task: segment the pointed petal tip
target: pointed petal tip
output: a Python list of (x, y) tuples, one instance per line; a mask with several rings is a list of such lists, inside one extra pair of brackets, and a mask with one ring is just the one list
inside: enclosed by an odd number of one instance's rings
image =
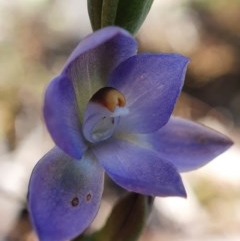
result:
[(234, 145), (234, 141), (229, 137), (224, 135), (223, 142), (222, 142), (224, 146), (225, 144), (226, 150), (233, 146)]
[(180, 192), (176, 195), (179, 197), (185, 198), (186, 200), (187, 196), (187, 193), (185, 188), (183, 184), (182, 183), (181, 189), (180, 187), (178, 191)]
[(174, 197), (187, 198), (187, 193), (181, 178), (179, 174), (177, 181), (176, 179), (174, 185), (169, 185), (168, 189), (163, 192), (159, 192), (156, 196), (161, 197)]
[[(212, 135), (212, 139), (209, 139), (209, 144), (214, 144), (216, 148), (216, 152), (217, 151), (219, 152), (218, 156), (219, 155), (224, 152), (226, 151), (234, 145), (234, 141), (229, 137), (224, 134), (220, 133), (221, 132), (214, 131), (215, 133), (215, 135)], [(204, 143), (204, 138), (203, 141)]]
[(175, 185), (175, 189), (173, 190), (172, 194), (171, 194), (167, 196), (172, 196), (184, 198), (187, 198), (187, 193), (181, 178), (179, 175), (179, 179), (178, 181)]
[(234, 144), (234, 142), (229, 138), (225, 139), (222, 143), (219, 143), (219, 155), (220, 155), (225, 152), (229, 150)]

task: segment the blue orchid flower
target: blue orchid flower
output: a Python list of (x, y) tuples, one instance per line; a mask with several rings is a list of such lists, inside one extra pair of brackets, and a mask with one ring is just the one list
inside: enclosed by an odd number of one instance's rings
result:
[(137, 54), (137, 42), (127, 31), (117, 27), (107, 27), (93, 33), (80, 42), (67, 61), (60, 75), (51, 81), (46, 91), (44, 107), (44, 116), (47, 127), (56, 145), (37, 164), (32, 173), (29, 186), (29, 209), (33, 226), (41, 240), (48, 241), (60, 241), (69, 240), (85, 230), (93, 220), (99, 208), (103, 189), (104, 171), (120, 186), (130, 191), (153, 196), (178, 196), (185, 197), (186, 193), (179, 172), (189, 171), (201, 167), (231, 146), (232, 142), (222, 134), (198, 124), (180, 118), (170, 117), (183, 85), (188, 59), (176, 54)]

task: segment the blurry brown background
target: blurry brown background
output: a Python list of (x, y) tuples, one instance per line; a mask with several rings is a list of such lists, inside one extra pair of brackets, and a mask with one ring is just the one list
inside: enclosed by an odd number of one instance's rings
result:
[[(234, 140), (235, 144), (229, 151), (217, 158), (205, 167), (190, 173), (183, 174), (188, 193), (188, 199), (172, 198), (156, 198), (154, 208), (141, 239), (151, 241), (231, 241), (240, 240), (240, 77), (240, 0), (155, 0), (149, 15), (137, 36), (141, 51), (154, 52), (176, 52), (187, 56), (191, 59), (183, 92), (175, 110), (175, 114), (203, 123), (228, 135)], [(69, 54), (79, 41), (91, 31), (86, 8), (86, 0), (21, 0), (0, 0), (0, 241), (12, 241), (37, 240), (30, 226), (26, 205), (27, 185), (32, 168), (42, 155), (53, 145), (42, 120), (41, 108), (44, 91), (47, 84), (60, 70)], [(107, 185), (100, 212), (91, 228), (94, 229), (101, 226), (120, 192), (114, 185)]]

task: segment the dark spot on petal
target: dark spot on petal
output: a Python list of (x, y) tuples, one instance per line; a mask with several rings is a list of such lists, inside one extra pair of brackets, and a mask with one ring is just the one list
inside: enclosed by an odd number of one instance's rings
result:
[(115, 121), (114, 118), (112, 118), (111, 122), (113, 125)]
[(206, 137), (200, 136), (197, 141), (198, 141), (199, 144), (206, 144), (207, 140)]
[(74, 197), (71, 201), (71, 205), (74, 207), (75, 207), (79, 205), (79, 198), (78, 197)]
[(90, 193), (89, 192), (86, 196), (86, 201), (90, 201), (92, 197), (92, 194)]

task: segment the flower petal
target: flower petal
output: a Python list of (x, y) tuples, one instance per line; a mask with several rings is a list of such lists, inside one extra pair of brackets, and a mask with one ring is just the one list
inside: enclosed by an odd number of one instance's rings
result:
[(50, 82), (45, 94), (44, 111), (44, 116), (47, 127), (55, 143), (59, 147), (68, 154), (74, 158), (79, 159), (81, 158), (82, 154), (86, 148), (86, 145), (83, 137), (81, 133), (81, 126), (79, 118), (77, 109), (77, 105), (75, 96), (71, 81), (65, 75), (61, 75)]
[[(124, 138), (134, 144), (153, 151), (157, 151), (160, 157), (170, 162), (181, 172), (190, 171), (198, 168), (204, 165), (228, 149), (232, 145), (232, 141), (227, 137), (220, 133), (204, 126), (191, 121), (175, 117), (171, 117), (167, 124), (156, 132), (145, 134), (124, 134)], [(114, 134), (119, 136), (119, 133)]]
[(127, 141), (112, 138), (104, 142), (98, 144), (93, 147), (93, 151), (109, 176), (118, 184), (127, 190), (146, 195), (161, 196), (181, 196), (185, 197), (186, 193), (180, 176), (173, 165), (165, 161), (158, 156), (157, 153), (137, 146)]
[(32, 222), (40, 240), (50, 241), (63, 241), (71, 239), (84, 231), (93, 220), (99, 208), (101, 198), (103, 189), (103, 170), (96, 161), (93, 153), (89, 152), (85, 153), (81, 161), (73, 160), (59, 149), (58, 148), (54, 148), (43, 157), (34, 168), (30, 181), (29, 188), (28, 205)]
[(176, 101), (180, 93), (184, 80), (188, 59), (182, 56), (175, 54), (139, 54), (141, 55), (134, 56), (125, 61), (115, 69), (110, 78), (108, 85), (117, 89), (126, 97), (126, 106), (129, 110), (130, 113), (126, 117), (121, 119), (121, 129), (130, 132), (146, 133), (158, 130), (161, 127), (166, 124), (173, 110)]
[(181, 172), (194, 170), (204, 165), (228, 149), (233, 143), (229, 138), (222, 134), (218, 132), (197, 123), (179, 118), (174, 118), (172, 117), (168, 123), (162, 128), (159, 131), (145, 135), (142, 135), (141, 139), (149, 146), (158, 152), (162, 158), (169, 161)]
[(69, 58), (64, 68), (63, 72), (72, 80), (78, 101), (80, 112), (81, 121), (82, 119), (85, 108), (88, 101), (96, 91), (106, 85), (108, 77), (114, 68), (120, 64), (123, 61), (137, 53), (137, 44), (135, 39), (126, 31), (118, 27), (106, 27), (93, 33), (81, 41)]

